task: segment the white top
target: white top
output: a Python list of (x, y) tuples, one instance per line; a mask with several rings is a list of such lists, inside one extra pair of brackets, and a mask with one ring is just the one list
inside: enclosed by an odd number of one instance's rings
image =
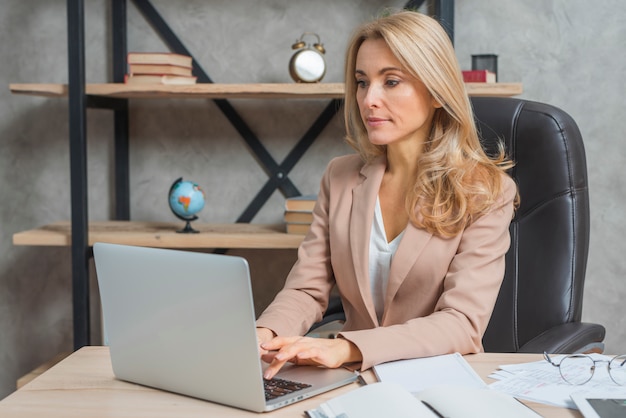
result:
[(396, 252), (404, 232), (404, 230), (390, 242), (388, 242), (384, 226), (379, 200), (377, 199), (375, 209), (375, 214), (371, 229), (369, 255), (369, 263), (370, 285), (377, 317), (379, 322), (381, 322), (384, 309), (384, 302), (388, 279), (392, 258)]

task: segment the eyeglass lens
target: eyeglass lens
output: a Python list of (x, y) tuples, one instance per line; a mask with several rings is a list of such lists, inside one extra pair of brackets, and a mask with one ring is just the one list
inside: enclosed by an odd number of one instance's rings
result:
[(620, 355), (611, 360), (609, 364), (609, 371), (610, 375), (614, 382), (620, 385), (626, 385), (626, 355)]
[(593, 376), (595, 365), (593, 360), (589, 357), (585, 355), (571, 355), (562, 359), (559, 366), (559, 371), (563, 379), (567, 382), (574, 385), (581, 385), (589, 381)]
[[(559, 371), (563, 379), (569, 383), (575, 385), (581, 385), (587, 383), (592, 377), (594, 373), (596, 365), (592, 358), (585, 355), (571, 355), (562, 359), (559, 366)], [(626, 385), (626, 355), (621, 355), (614, 358), (609, 362), (608, 367), (609, 375), (614, 382), (619, 385)], [(604, 367), (601, 361), (598, 366)]]

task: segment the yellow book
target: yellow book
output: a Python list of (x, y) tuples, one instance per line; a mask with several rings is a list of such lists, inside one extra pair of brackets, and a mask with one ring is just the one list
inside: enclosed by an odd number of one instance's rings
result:
[(286, 223), (301, 224), (312, 224), (313, 216), (312, 212), (306, 211), (286, 211), (284, 214), (284, 220)]
[(305, 195), (287, 198), (285, 202), (285, 207), (286, 211), (312, 211), (317, 200), (317, 196), (313, 194)]
[(297, 224), (290, 223), (286, 224), (286, 229), (287, 233), (291, 234), (304, 235), (308, 232), (310, 228), (310, 224)]

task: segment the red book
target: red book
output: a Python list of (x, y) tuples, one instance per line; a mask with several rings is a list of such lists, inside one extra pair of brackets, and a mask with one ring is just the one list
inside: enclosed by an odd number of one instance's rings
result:
[(470, 83), (471, 82), (477, 82), (496, 83), (496, 74), (488, 70), (463, 70), (462, 73), (464, 82)]

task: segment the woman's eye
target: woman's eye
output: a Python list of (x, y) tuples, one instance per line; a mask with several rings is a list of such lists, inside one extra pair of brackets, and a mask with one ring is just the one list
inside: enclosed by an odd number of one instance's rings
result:
[(357, 87), (362, 88), (366, 87), (367, 85), (366, 81), (364, 80), (356, 80), (356, 83)]
[(386, 85), (391, 87), (395, 86), (399, 84), (399, 80), (391, 79), (390, 79), (386, 81)]

